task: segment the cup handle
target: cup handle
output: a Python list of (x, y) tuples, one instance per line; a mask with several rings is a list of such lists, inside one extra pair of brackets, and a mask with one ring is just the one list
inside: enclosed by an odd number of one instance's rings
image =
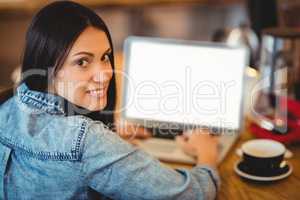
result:
[(240, 157), (242, 157), (242, 153), (243, 154), (241, 149), (239, 148), (237, 149), (236, 150), (236, 154)]
[(286, 149), (286, 151), (284, 155), (284, 159), (285, 158), (287, 159), (292, 158), (293, 154), (290, 150)]

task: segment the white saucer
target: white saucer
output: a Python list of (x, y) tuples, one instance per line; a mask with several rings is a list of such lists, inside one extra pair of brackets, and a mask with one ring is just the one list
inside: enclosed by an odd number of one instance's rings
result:
[(274, 181), (282, 179), (287, 177), (291, 174), (293, 170), (292, 166), (288, 163), (286, 164), (289, 166), (289, 170), (285, 173), (277, 176), (266, 177), (260, 176), (251, 175), (241, 170), (238, 166), (241, 161), (238, 161), (234, 166), (234, 171), (239, 175), (247, 179), (258, 181)]

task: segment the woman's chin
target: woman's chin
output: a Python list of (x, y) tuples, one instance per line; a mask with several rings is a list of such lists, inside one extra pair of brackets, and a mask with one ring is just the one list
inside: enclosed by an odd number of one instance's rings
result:
[(100, 111), (104, 109), (106, 107), (107, 103), (106, 101), (102, 101), (100, 102), (91, 103), (91, 104), (85, 106), (86, 109), (92, 111)]
[(78, 99), (77, 100), (77, 105), (79, 105), (87, 110), (92, 111), (100, 111), (104, 109), (106, 107), (107, 103), (107, 95), (102, 96), (100, 97), (96, 96), (96, 97), (89, 95), (85, 95), (85, 96)]
[(85, 108), (88, 110), (92, 112), (99, 111), (103, 110), (105, 107), (106, 106), (100, 106), (102, 107), (89, 108)]

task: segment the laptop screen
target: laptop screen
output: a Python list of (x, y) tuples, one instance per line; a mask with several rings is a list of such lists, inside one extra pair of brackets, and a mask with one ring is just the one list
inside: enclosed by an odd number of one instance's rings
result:
[(244, 68), (247, 66), (247, 51), (243, 48), (237, 48), (209, 43), (178, 42), (173, 40), (137, 37), (131, 37), (125, 41), (125, 74), (123, 82), (123, 98), (122, 102), (123, 116), (128, 119), (143, 122), (152, 121), (185, 124), (189, 124), (201, 126), (218, 127), (235, 130), (240, 128), (241, 112), (242, 105)]

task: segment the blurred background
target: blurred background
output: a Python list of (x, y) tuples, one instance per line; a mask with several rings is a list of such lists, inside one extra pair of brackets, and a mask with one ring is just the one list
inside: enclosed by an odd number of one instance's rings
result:
[[(299, 10), (299, 1), (287, 0), (181, 0), (76, 0), (78, 2), (95, 10), (107, 23), (111, 32), (115, 50), (121, 53), (124, 39), (130, 35), (155, 36), (192, 40), (211, 41), (222, 41), (229, 40), (233, 42), (245, 43), (252, 49), (251, 66), (255, 68), (255, 64), (257, 60), (257, 53), (262, 28), (284, 25), (284, 13), (288, 13), (295, 16)], [(54, 1), (46, 0), (0, 0), (0, 86), (9, 86), (13, 84), (12, 79), (12, 73), (16, 67), (20, 65), (22, 58), (25, 34), (32, 18), (39, 9)], [(294, 25), (298, 23), (300, 17), (296, 18), (288, 16), (292, 19), (288, 20), (289, 25)], [(291, 6), (294, 10), (290, 11)]]

